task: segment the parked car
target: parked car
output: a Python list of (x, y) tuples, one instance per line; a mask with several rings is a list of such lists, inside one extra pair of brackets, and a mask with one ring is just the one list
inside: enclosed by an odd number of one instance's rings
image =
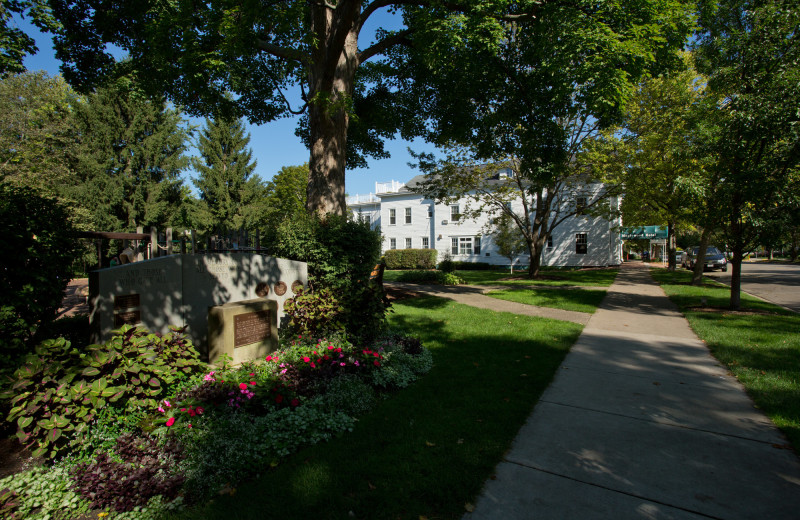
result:
[[(704, 261), (704, 270), (712, 270), (719, 269), (724, 272), (726, 272), (728, 263), (724, 254), (714, 246), (708, 246), (706, 250)], [(688, 269), (693, 270), (699, 250), (699, 247), (695, 247), (690, 249), (683, 264)]]

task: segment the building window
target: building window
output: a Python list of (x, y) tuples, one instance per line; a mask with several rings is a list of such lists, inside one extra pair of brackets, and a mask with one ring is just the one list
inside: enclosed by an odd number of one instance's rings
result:
[(576, 236), (576, 254), (587, 254), (588, 248), (587, 237), (587, 233), (577, 233)]
[(410, 238), (406, 238), (405, 241), (405, 248), (407, 249), (411, 249), (412, 247), (412, 239)]
[(481, 238), (480, 236), (476, 236), (474, 240), (474, 244), (473, 248), (474, 250), (474, 254), (479, 255), (481, 252)]
[(451, 221), (456, 222), (457, 222), (461, 219), (460, 209), (459, 205), (452, 205), (450, 206), (451, 214)]
[(580, 196), (582, 197), (577, 197), (576, 202), (576, 215), (583, 215), (586, 213), (586, 209), (588, 204), (588, 199), (584, 196)]
[(405, 208), (405, 224), (411, 224), (412, 222), (412, 210), (409, 206), (409, 208)]
[(457, 255), (458, 253), (458, 238), (454, 236), (451, 240), (451, 254), (453, 255)]
[(422, 237), (422, 248), (424, 249), (428, 249), (429, 247), (429, 238), (427, 237)]
[(396, 223), (396, 210), (394, 209), (389, 209), (389, 224), (391, 225), (395, 225)]
[(390, 249), (394, 250), (394, 249), (398, 248), (396, 246), (396, 240), (395, 238), (391, 238), (390, 241)]
[(433, 218), (434, 214), (434, 210), (432, 206), (429, 206), (427, 213), (429, 219)]
[(553, 240), (551, 235), (548, 235), (547, 240), (547, 249), (552, 249), (553, 247)]

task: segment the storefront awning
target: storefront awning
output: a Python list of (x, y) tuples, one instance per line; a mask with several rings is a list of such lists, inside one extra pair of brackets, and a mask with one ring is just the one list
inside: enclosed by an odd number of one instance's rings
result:
[(657, 226), (636, 226), (634, 227), (623, 227), (620, 234), (623, 240), (654, 239), (666, 239), (668, 235), (667, 227)]

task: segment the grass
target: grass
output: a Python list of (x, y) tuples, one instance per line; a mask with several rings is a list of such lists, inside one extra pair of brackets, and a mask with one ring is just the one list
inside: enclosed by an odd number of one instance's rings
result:
[(594, 313), (606, 294), (606, 290), (587, 290), (583, 289), (567, 290), (547, 289), (541, 290), (516, 288), (488, 292), (487, 295), (496, 298), (536, 306), (588, 313)]
[(699, 337), (706, 342), (714, 356), (737, 377), (756, 404), (786, 434), (796, 451), (800, 452), (800, 332), (800, 315), (796, 314), (743, 293), (741, 297), (741, 309), (745, 313), (711, 312), (698, 309), (705, 297), (708, 307), (728, 308), (730, 289), (715, 283), (707, 283), (702, 287), (690, 287), (691, 272), (670, 272), (654, 268), (651, 272), (673, 302), (678, 305)]
[[(572, 285), (579, 286), (611, 286), (618, 272), (618, 268), (588, 269), (584, 270), (565, 268), (542, 268), (540, 274), (545, 278), (532, 280), (527, 278), (527, 272), (523, 271), (519, 272), (515, 271), (512, 276), (508, 271), (488, 270), (458, 270), (454, 272), (468, 284), (475, 285), (508, 285), (512, 286), (521, 285), (568, 286)], [(402, 271), (385, 271), (383, 280), (389, 282), (396, 281)], [(505, 280), (512, 277), (521, 279)]]
[(358, 422), (354, 430), (332, 442), (302, 450), (277, 467), (238, 489), (234, 497), (220, 497), (202, 511), (190, 511), (189, 518), (369, 519), (457, 519), (465, 513), (465, 504), (473, 502), (551, 379), (582, 327), (576, 324), (477, 309), (434, 297), (422, 297), (395, 303), (390, 325), (417, 333), (434, 355), (435, 366), (426, 377), (385, 401)]

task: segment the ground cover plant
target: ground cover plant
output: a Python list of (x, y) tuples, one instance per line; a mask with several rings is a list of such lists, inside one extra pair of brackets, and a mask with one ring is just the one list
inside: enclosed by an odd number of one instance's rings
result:
[(800, 333), (800, 315), (743, 293), (740, 311), (734, 312), (728, 311), (730, 289), (706, 278), (703, 287), (690, 286), (691, 274), (683, 271), (669, 272), (663, 269), (650, 269), (653, 276), (673, 302), (677, 304), (688, 320), (695, 333), (707, 344), (713, 355), (737, 377), (754, 401), (787, 436), (796, 451), (800, 450)]
[(594, 313), (606, 294), (606, 290), (576, 289), (545, 289), (514, 288), (487, 292), (488, 296), (500, 299), (524, 304), (588, 313)]
[(461, 518), (501, 458), (582, 329), (578, 324), (483, 310), (430, 296), (394, 302), (391, 326), (416, 331), (433, 356), (434, 368), (421, 380), (389, 399), (379, 402), (371, 413), (360, 418), (351, 431), (335, 441), (301, 450), (271, 470), (262, 472), (261, 477), (236, 489), (234, 496), (220, 496), (202, 509), (184, 513), (178, 518), (263, 518), (267, 519), (388, 518)]
[[(618, 268), (594, 268), (588, 269), (566, 268), (541, 268), (541, 278), (530, 280), (524, 273), (511, 275), (507, 271), (499, 270), (456, 270), (455, 274), (467, 284), (474, 285), (493, 285), (532, 286), (536, 285), (553, 286), (611, 286), (618, 272)], [(404, 271), (388, 271), (384, 272), (384, 281), (388, 282), (401, 281)]]
[(383, 394), (408, 386), (432, 367), (432, 357), (417, 338), (385, 331), (367, 346), (353, 344), (343, 335), (322, 340), (299, 336), (261, 361), (212, 369), (200, 362), (190, 342), (178, 330), (163, 336), (125, 325), (105, 344), (86, 347), (83, 354), (62, 338), (43, 342), (16, 373), (11, 421), (16, 423), (20, 437), (35, 446), (51, 465), (0, 480), (0, 511), (8, 518), (76, 518), (89, 511), (113, 518), (147, 519), (160, 518), (168, 511), (203, 501), (276, 464), (301, 447), (329, 440), (354, 427), (357, 415), (367, 412)]

